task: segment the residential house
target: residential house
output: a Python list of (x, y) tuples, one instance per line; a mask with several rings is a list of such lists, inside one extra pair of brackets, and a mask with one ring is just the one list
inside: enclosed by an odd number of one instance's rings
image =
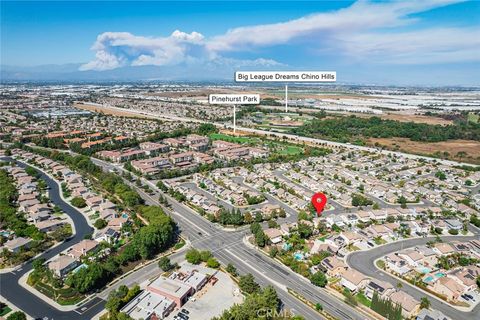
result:
[(53, 271), (53, 272), (57, 277), (62, 278), (79, 265), (79, 261), (70, 256), (64, 255), (60, 256), (48, 263), (48, 268)]
[(265, 235), (269, 238), (270, 242), (274, 244), (277, 244), (283, 241), (283, 237), (282, 239), (283, 234), (280, 229), (270, 228), (265, 230), (264, 231)]
[(367, 284), (364, 290), (364, 295), (370, 299), (372, 299), (374, 291), (375, 293), (376, 291), (378, 295), (383, 298), (390, 295), (395, 290), (394, 288), (390, 283), (383, 281), (375, 279), (371, 279)]
[(341, 275), (341, 279), (340, 284), (346, 288), (347, 288), (352, 292), (357, 292), (357, 291), (362, 289), (366, 286), (370, 279), (369, 277), (361, 273), (354, 269), (346, 269)]
[(78, 260), (83, 256), (88, 254), (91, 252), (95, 251), (99, 245), (99, 242), (98, 242), (94, 240), (87, 239), (85, 239), (80, 242), (71, 247), (72, 248), (68, 251), (68, 255)]
[(398, 304), (402, 306), (402, 315), (407, 318), (411, 317), (415, 314), (417, 314), (420, 308), (420, 303), (411, 296), (403, 291), (401, 290), (397, 290), (399, 291), (395, 291), (391, 294), (390, 294), (389, 298), (394, 304)]
[(4, 243), (4, 248), (11, 252), (17, 253), (18, 252), (23, 248), (28, 248), (30, 244), (32, 241), (32, 239), (20, 237), (18, 237)]
[(328, 276), (333, 277), (341, 275), (348, 269), (348, 267), (343, 260), (340, 259), (336, 256), (331, 256), (322, 260), (320, 264), (326, 269), (326, 272)]
[(395, 273), (401, 275), (403, 275), (411, 271), (412, 269), (409, 265), (406, 260), (399, 256), (394, 253), (392, 253), (386, 256), (385, 257), (386, 267)]
[(462, 295), (465, 291), (465, 287), (450, 277), (442, 277), (433, 283), (432, 290), (444, 296), (451, 301), (457, 301), (458, 297)]

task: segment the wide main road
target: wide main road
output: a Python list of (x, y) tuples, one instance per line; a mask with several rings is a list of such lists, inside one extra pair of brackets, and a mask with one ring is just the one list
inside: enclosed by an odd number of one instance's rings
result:
[[(435, 237), (426, 237), (406, 240), (392, 243), (374, 248), (366, 251), (358, 251), (351, 253), (347, 256), (347, 264), (351, 267), (368, 276), (377, 279), (388, 282), (395, 287), (400, 280), (384, 271), (379, 269), (375, 266), (375, 260), (389, 254), (406, 248), (424, 245), (429, 241), (435, 240)], [(450, 318), (457, 320), (476, 320), (480, 319), (480, 303), (471, 312), (462, 312), (452, 307), (448, 304), (430, 296), (431, 307), (440, 311)], [(429, 296), (422, 290), (404, 281), (401, 289), (409, 294), (419, 301), (423, 297)], [(475, 234), (475, 236), (449, 236), (444, 238), (444, 241), (466, 241), (480, 238), (478, 230), (473, 227), (471, 229)]]
[[(347, 143), (334, 142), (332, 141), (321, 139), (301, 136), (285, 133), (276, 132), (244, 127), (236, 126), (236, 130), (239, 131), (258, 135), (275, 137), (281, 139), (286, 138), (293, 142), (302, 143), (307, 143), (328, 146), (336, 148), (345, 148), (355, 150), (373, 152), (389, 155), (400, 156), (412, 159), (422, 159), (430, 161), (434, 160), (441, 164), (454, 166), (461, 165), (466, 165), (471, 166), (473, 164), (422, 156), (395, 151), (383, 150), (379, 150), (378, 148), (354, 145)], [(174, 121), (200, 123), (209, 123), (214, 125), (219, 128), (224, 128), (233, 129), (233, 125), (228, 123), (213, 122), (199, 119), (174, 116), (173, 115), (161, 114), (140, 110), (123, 108), (93, 103), (81, 102), (80, 105), (76, 105), (81, 108), (81, 104), (90, 105), (94, 106), (100, 109), (108, 109), (119, 112), (125, 113), (129, 113), (133, 115), (140, 115), (148, 118), (165, 120), (170, 121)]]
[[(290, 270), (282, 266), (243, 243), (244, 231), (229, 232), (217, 227), (184, 205), (167, 196), (172, 208), (170, 213), (180, 227), (182, 234), (190, 240), (192, 246), (204, 250), (210, 250), (224, 264), (233, 263), (242, 274), (252, 273), (261, 286), (274, 285), (285, 307), (296, 314), (301, 314), (307, 319), (316, 319), (320, 318), (319, 314), (306, 305), (290, 295), (287, 291), (287, 287), (296, 291), (313, 302), (321, 302), (325, 310), (339, 319), (352, 320), (361, 320), (367, 318), (359, 315), (357, 311), (336, 298), (329, 295), (325, 290), (319, 289)], [(73, 320), (90, 319), (102, 310), (108, 291), (101, 292), (98, 297), (73, 311), (63, 311), (55, 308), (27, 290), (19, 284), (19, 279), (33, 268), (30, 261), (14, 271), (0, 275), (0, 293), (3, 297), (34, 318), (40, 318)], [(49, 188), (49, 195), (52, 202), (60, 207), (72, 220), (75, 226), (76, 234), (70, 241), (65, 242), (41, 255), (41, 258), (49, 259), (83, 239), (84, 235), (92, 232), (83, 215), (70, 205), (62, 200), (58, 184), (48, 176), (42, 173), (41, 178), (45, 180)], [(131, 284), (148, 279), (150, 274), (155, 275), (159, 272), (151, 266), (139, 269), (117, 284)], [(154, 197), (147, 194), (141, 189), (132, 184), (148, 204), (159, 205), (158, 201), (159, 189)]]
[[(63, 312), (53, 307), (23, 287), (19, 283), (19, 279), (33, 268), (31, 261), (24, 264), (12, 272), (0, 274), (0, 295), (34, 318), (47, 316), (51, 319), (57, 319), (74, 320), (89, 319), (99, 311), (102, 307), (92, 308), (90, 313), (82, 315), (73, 311), (67, 312)], [(60, 194), (61, 190), (56, 182), (44, 173), (40, 172), (41, 174), (40, 179), (44, 180), (49, 188), (49, 197), (52, 203), (60, 207), (72, 220), (74, 224), (76, 233), (69, 241), (64, 242), (57, 246), (48, 250), (39, 257), (47, 260), (84, 239), (85, 234), (91, 234), (94, 230), (88, 225), (84, 216), (69, 204), (62, 200)], [(26, 165), (17, 161), (17, 164), (22, 167), (26, 167)]]
[[(316, 319), (321, 318), (319, 314), (306, 305), (289, 294), (287, 288), (292, 289), (314, 303), (320, 302), (326, 311), (338, 319), (347, 320), (361, 320), (369, 318), (358, 313), (359, 311), (349, 306), (323, 289), (317, 287), (291, 270), (268, 257), (251, 247), (244, 244), (244, 238), (248, 232), (244, 230), (236, 231), (227, 231), (213, 224), (188, 207), (172, 198), (167, 194), (162, 194), (155, 185), (142, 178), (142, 182), (154, 190), (154, 195), (149, 195), (136, 185), (125, 180), (132, 187), (138, 192), (148, 205), (160, 205), (158, 200), (161, 193), (170, 204), (171, 208), (164, 208), (176, 221), (182, 234), (190, 240), (192, 246), (198, 249), (211, 251), (220, 262), (225, 265), (231, 263), (243, 274), (252, 273), (255, 277), (257, 282), (263, 286), (270, 285), (274, 286), (286, 308), (292, 310), (308, 319)], [(108, 171), (122, 169), (110, 163), (93, 158), (91, 158), (93, 162)]]

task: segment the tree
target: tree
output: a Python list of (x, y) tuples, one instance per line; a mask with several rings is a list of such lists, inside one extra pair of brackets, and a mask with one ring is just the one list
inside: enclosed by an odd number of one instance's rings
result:
[(202, 123), (197, 130), (197, 132), (201, 135), (207, 135), (211, 133), (217, 133), (218, 131), (218, 130), (213, 124), (209, 123)]
[(442, 180), (446, 180), (446, 175), (445, 173), (441, 171), (437, 171), (435, 174), (435, 177), (439, 178), (437, 179), (444, 181)]
[(255, 222), (250, 225), (250, 230), (252, 234), (255, 234), (258, 230), (262, 230), (262, 229), (261, 225), (257, 222)]
[(238, 274), (236, 267), (233, 264), (229, 263), (226, 268), (226, 271), (232, 275), (235, 276), (239, 275)]
[(403, 209), (407, 208), (407, 200), (403, 195), (399, 197), (397, 201), (399, 203), (400, 203), (402, 209), (403, 207)]
[(173, 264), (172, 266), (170, 259), (168, 257), (164, 256), (159, 259), (158, 264), (159, 268), (160, 268), (164, 271), (168, 271), (173, 268)]
[(260, 247), (264, 247), (268, 242), (268, 238), (265, 234), (262, 229), (259, 229), (255, 234), (255, 238), (256, 244)]
[(247, 224), (251, 223), (253, 220), (253, 218), (250, 212), (246, 212), (244, 215), (244, 222)]
[(198, 264), (202, 261), (201, 259), (200, 252), (197, 250), (192, 248), (186, 252), (186, 256), (185, 256), (187, 261), (192, 264)]
[(278, 252), (278, 248), (275, 246), (274, 246), (270, 249), (269, 253), (270, 257), (275, 258), (277, 256)]
[(372, 205), (373, 203), (373, 201), (360, 194), (353, 194), (352, 197), (352, 206), (358, 207), (359, 206), (363, 206)]
[(343, 293), (345, 297), (345, 302), (350, 305), (355, 306), (357, 306), (358, 303), (356, 299), (349, 289), (345, 288), (343, 292)]
[(211, 258), (213, 257), (212, 253), (210, 251), (206, 250), (205, 251), (201, 251), (200, 254), (201, 260), (202, 262), (206, 262)]
[(306, 224), (300, 222), (299, 224), (298, 222), (298, 232), (301, 238), (306, 239), (310, 237), (313, 233), (313, 228)]
[(429, 309), (431, 304), (430, 300), (426, 297), (422, 297), (420, 303), (420, 308), (423, 309)]
[(104, 220), (104, 219), (100, 218), (96, 220), (94, 224), (94, 227), (98, 229), (102, 229), (107, 226), (108, 223)]
[(220, 263), (214, 258), (212, 257), (208, 259), (206, 263), (207, 267), (217, 269), (220, 265)]
[(325, 287), (328, 281), (327, 282), (327, 278), (325, 275), (322, 271), (317, 271), (316, 273), (312, 275), (310, 279), (312, 284), (313, 284), (320, 287)]
[(75, 197), (71, 200), (71, 204), (76, 207), (79, 208), (83, 208), (87, 206), (86, 201), (81, 197)]
[(251, 294), (259, 291), (260, 287), (256, 282), (255, 279), (252, 274), (246, 274), (248, 275), (241, 276), (239, 282), (239, 286), (242, 292), (249, 294)]
[(21, 311), (16, 311), (9, 315), (6, 319), (9, 320), (26, 320), (27, 318), (25, 313)]

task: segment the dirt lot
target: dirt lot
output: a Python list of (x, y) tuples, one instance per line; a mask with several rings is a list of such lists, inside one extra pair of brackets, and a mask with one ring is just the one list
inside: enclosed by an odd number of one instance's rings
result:
[[(400, 150), (416, 154), (424, 154), (426, 155), (433, 154), (438, 151), (442, 153), (447, 152), (451, 155), (449, 159), (478, 164), (480, 164), (480, 142), (471, 140), (451, 140), (442, 142), (430, 143), (412, 141), (406, 138), (371, 138), (367, 141), (373, 146), (377, 141), (381, 146), (386, 146), (390, 149), (395, 149), (397, 145)], [(467, 155), (461, 158), (456, 155), (460, 152), (465, 152)]]
[(380, 117), (383, 119), (396, 120), (402, 122), (410, 122), (423, 123), (435, 125), (439, 124), (440, 125), (446, 125), (453, 124), (453, 121), (444, 119), (443, 118), (430, 116), (410, 114), (390, 113), (389, 114), (385, 114)]
[(87, 104), (80, 104), (78, 103), (74, 105), (77, 108), (94, 112), (101, 113), (108, 115), (109, 115), (128, 117), (136, 118), (149, 119), (154, 117), (150, 117), (130, 112), (128, 110), (122, 111), (117, 110), (115, 109), (111, 109), (107, 107), (100, 106)]

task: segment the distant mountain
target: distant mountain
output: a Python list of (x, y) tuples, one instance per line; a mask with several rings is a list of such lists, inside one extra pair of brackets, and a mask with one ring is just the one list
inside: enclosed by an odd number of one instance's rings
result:
[[(183, 80), (188, 81), (217, 80), (233, 80), (234, 73), (238, 68), (234, 65), (217, 64), (213, 63), (191, 65), (159, 66), (132, 66), (102, 71), (80, 71), (79, 67), (83, 64), (79, 63), (74, 64), (54, 65), (45, 65), (30, 67), (25, 67), (2, 65), (0, 67), (0, 78), (2, 82), (7, 81), (119, 81), (142, 80)], [(248, 68), (242, 68), (242, 70), (248, 70)], [(267, 70), (270, 68), (261, 68)]]

